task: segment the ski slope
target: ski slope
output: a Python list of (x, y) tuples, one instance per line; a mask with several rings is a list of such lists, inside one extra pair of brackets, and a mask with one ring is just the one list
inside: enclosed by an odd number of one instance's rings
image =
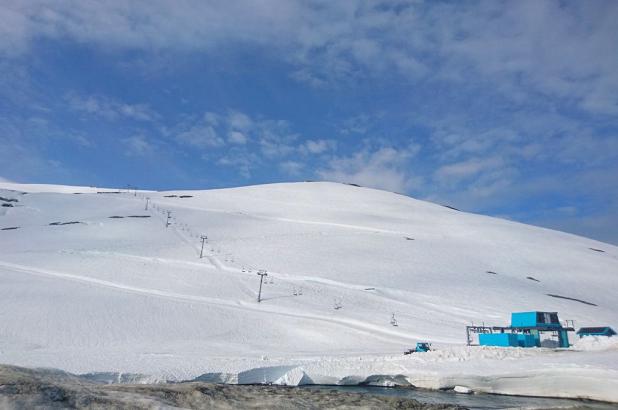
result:
[[(494, 387), (469, 381), (487, 370), (526, 372), (525, 364), (555, 371), (586, 369), (590, 381), (618, 374), (618, 347), (611, 345), (600, 353), (576, 352), (566, 356), (548, 349), (533, 349), (533, 353), (513, 353), (514, 361), (495, 367), (504, 354), (491, 349), (464, 348), (466, 324), (507, 325), (512, 311), (558, 311), (560, 318), (574, 320), (576, 326), (618, 325), (618, 248), (598, 241), (500, 219), (466, 213), (389, 192), (327, 182), (279, 184), (201, 191), (148, 192), (45, 185), (0, 184), (0, 211), (0, 363), (53, 367), (77, 373), (101, 372), (146, 374), (158, 381), (216, 377), (237, 383), (242, 372), (271, 367), (278, 370), (258, 372), (265, 381), (292, 384), (330, 380), (335, 383), (353, 375), (361, 381), (372, 375), (399, 373), (412, 379), (418, 359), (392, 366), (392, 359), (421, 339), (431, 341), (446, 354), (427, 355), (429, 381), (414, 384), (444, 387), (439, 380), (459, 381), (453, 374), (467, 374), (465, 381), (486, 392)], [(256, 301), (261, 268), (268, 272), (261, 303)], [(618, 400), (617, 395), (595, 393), (593, 398)], [(200, 235), (208, 235), (202, 259)], [(565, 397), (583, 395), (563, 388)], [(467, 363), (464, 370), (451, 364), (459, 360)], [(372, 366), (354, 366), (363, 359)], [(534, 358), (516, 361), (520, 354)], [(390, 324), (394, 313), (398, 326)], [(340, 366), (325, 366), (335, 360)], [(166, 228), (167, 212), (172, 216)]]

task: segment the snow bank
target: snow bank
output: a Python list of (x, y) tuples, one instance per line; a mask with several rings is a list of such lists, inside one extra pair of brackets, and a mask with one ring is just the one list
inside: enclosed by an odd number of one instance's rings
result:
[(580, 351), (600, 351), (609, 350), (618, 351), (618, 337), (589, 336), (585, 336), (582, 338), (577, 339), (573, 345), (572, 349)]
[(453, 388), (453, 389), (456, 393), (465, 394), (472, 394), (473, 392), (473, 390), (465, 386), (460, 386), (458, 385)]
[[(461, 347), (441, 347), (442, 350), (410, 356), (397, 355), (332, 356), (307, 358), (283, 357), (268, 359), (266, 367), (257, 360), (227, 361), (228, 368), (240, 369), (235, 377), (227, 376), (227, 382), (213, 374), (202, 375), (195, 380), (217, 381), (235, 384), (274, 384), (287, 385), (324, 384), (349, 386), (364, 385), (392, 387), (397, 386), (413, 386), (418, 388), (451, 390), (462, 386), (475, 392), (546, 397), (578, 398), (614, 402), (618, 402), (618, 351), (580, 351), (573, 349), (540, 349)], [(214, 368), (221, 365), (211, 363)]]

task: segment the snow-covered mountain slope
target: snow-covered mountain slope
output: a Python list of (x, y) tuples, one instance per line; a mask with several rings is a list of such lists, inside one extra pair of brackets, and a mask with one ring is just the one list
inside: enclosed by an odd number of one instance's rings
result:
[[(421, 339), (440, 344), (465, 344), (465, 326), (472, 322), (506, 326), (512, 311), (558, 311), (561, 319), (574, 319), (576, 326), (618, 325), (618, 247), (582, 237), (455, 210), (392, 193), (341, 184), (321, 182), (267, 185), (204, 191), (118, 193), (91, 188), (0, 183), (0, 239), (0, 362), (29, 366), (52, 366), (74, 372), (103, 371), (142, 372), (170, 378), (189, 378), (213, 370), (213, 359), (253, 360), (263, 356), (289, 357), (397, 353)], [(260, 268), (268, 272), (261, 303), (256, 303)], [(209, 236), (200, 260), (200, 234)], [(166, 211), (171, 211), (171, 225), (166, 228)], [(398, 326), (389, 323), (394, 313)]]

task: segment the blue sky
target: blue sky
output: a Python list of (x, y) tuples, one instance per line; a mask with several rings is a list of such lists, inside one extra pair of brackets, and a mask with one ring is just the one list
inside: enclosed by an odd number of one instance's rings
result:
[(109, 2), (1, 0), (0, 19), (0, 177), (11, 181), (124, 187), (128, 184), (150, 189), (211, 188), (286, 181), (329, 180), (348, 182), (394, 191), (472, 211), (563, 230), (618, 244), (618, 1), (385, 1), (156, 1)]

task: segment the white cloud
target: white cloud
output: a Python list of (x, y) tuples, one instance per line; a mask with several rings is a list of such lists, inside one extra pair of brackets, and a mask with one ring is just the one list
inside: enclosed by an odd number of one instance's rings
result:
[(152, 155), (155, 151), (155, 147), (142, 135), (136, 135), (129, 137), (122, 140), (126, 148), (125, 155), (130, 156), (148, 156)]
[(304, 166), (305, 165), (300, 162), (296, 161), (285, 161), (279, 164), (279, 169), (287, 175), (296, 176), (300, 175), (301, 171), (303, 170)]
[(233, 111), (228, 114), (227, 119), (227, 123), (229, 127), (233, 130), (242, 131), (246, 131), (250, 130), (253, 126), (253, 122), (249, 116), (243, 113), (237, 111)]
[(618, 115), (618, 61), (615, 57), (615, 40), (618, 36), (618, 4), (614, 1), (574, 2), (524, 0), (516, 2), (481, 1), (473, 5), (465, 2), (375, 2), (355, 1), (314, 3), (277, 0), (258, 2), (149, 1), (132, 3), (34, 0), (30, 1), (6, 0), (0, 10), (0, 52), (9, 55), (27, 52), (31, 43), (41, 38), (70, 40), (111, 50), (126, 49), (214, 52), (238, 45), (258, 47), (292, 65), (291, 76), (318, 86), (354, 78), (397, 74), (409, 78), (429, 77), (468, 82), (480, 75), (499, 89), (517, 99), (547, 95), (576, 105), (595, 114)]
[(618, 216), (618, 208), (609, 211), (605, 210), (601, 213), (596, 211), (591, 215), (579, 215), (575, 216), (567, 215), (548, 216), (537, 218), (525, 218), (527, 222), (563, 231), (585, 236), (617, 245), (618, 243)]
[(290, 154), (296, 150), (292, 145), (288, 144), (285, 140), (277, 138), (279, 136), (269, 136), (267, 137), (262, 137), (259, 141), (260, 146), (260, 150), (263, 155), (268, 158), (282, 157)]
[(230, 167), (235, 168), (242, 177), (247, 179), (251, 177), (251, 169), (254, 167), (258, 160), (253, 154), (246, 154), (234, 152), (228, 155), (223, 156), (216, 161), (216, 164)]
[(220, 164), (228, 166), (237, 166), (242, 165), (242, 174), (247, 176), (251, 167), (243, 165), (243, 161), (234, 159), (232, 154), (246, 155), (246, 151), (251, 151), (269, 159), (282, 158), (297, 152), (298, 148), (296, 142), (300, 135), (291, 131), (291, 126), (287, 121), (266, 119), (259, 117), (253, 118), (248, 114), (237, 111), (231, 111), (225, 115), (209, 112), (198, 118), (187, 117), (170, 129), (164, 129), (162, 134), (173, 137), (180, 144), (196, 147), (202, 150), (217, 149), (221, 158)]
[(122, 104), (118, 107), (119, 111), (123, 116), (137, 120), (144, 121), (151, 121), (155, 116), (154, 112), (145, 104)]
[(71, 133), (66, 135), (66, 138), (71, 141), (84, 148), (91, 148), (95, 146), (97, 144), (95, 144), (93, 139), (84, 135), (77, 133)]
[(290, 124), (286, 121), (282, 120), (262, 120), (257, 123), (255, 131), (257, 135), (261, 153), (268, 158), (284, 157), (297, 151), (294, 143), (300, 136), (292, 132)]
[[(434, 137), (425, 150), (433, 153), (433, 159), (441, 165), (432, 172), (434, 184), (426, 184), (424, 194), (427, 199), (441, 203), (447, 203), (461, 209), (485, 213), (504, 213), (504, 209), (522, 209), (521, 214), (510, 214), (513, 219), (554, 227), (566, 227), (570, 224), (573, 228), (564, 230), (610, 238), (609, 230), (573, 222), (577, 218), (601, 221), (609, 211), (600, 209), (607, 204), (618, 203), (615, 197), (618, 187), (614, 181), (615, 165), (618, 161), (618, 140), (615, 133), (605, 130), (590, 129), (577, 120), (551, 113), (514, 112), (506, 118), (493, 119), (501, 125), (493, 129), (490, 120), (480, 125), (473, 125), (464, 118), (444, 121), (435, 129)], [(532, 211), (545, 203), (550, 203), (555, 207), (546, 215), (537, 215)], [(572, 210), (577, 204), (578, 214), (570, 215), (564, 210)], [(616, 226), (617, 218), (605, 218), (614, 221), (611, 226)]]
[(321, 154), (331, 150), (335, 149), (336, 145), (336, 141), (329, 139), (321, 139), (317, 140), (307, 140), (301, 147), (301, 152), (306, 152), (312, 154)]
[(221, 117), (219, 114), (212, 112), (206, 112), (203, 117), (205, 122), (210, 125), (215, 127), (218, 126), (221, 119)]
[(231, 131), (228, 135), (228, 140), (230, 143), (237, 144), (246, 144), (247, 142), (247, 137), (242, 132), (236, 131)]
[(196, 147), (201, 149), (214, 148), (223, 146), (225, 142), (218, 134), (216, 130), (211, 126), (203, 123), (199, 123), (187, 129), (176, 134), (175, 139), (180, 143)]
[(81, 96), (74, 93), (69, 93), (66, 98), (70, 108), (74, 110), (94, 115), (110, 120), (116, 120), (120, 118), (127, 118), (140, 121), (152, 121), (159, 116), (146, 104), (129, 104), (117, 101), (106, 97), (98, 96)]
[(21, 53), (25, 49), (27, 49), (31, 40), (32, 34), (36, 29), (31, 23), (28, 14), (15, 5), (8, 5), (4, 4), (0, 9), (0, 35), (0, 54), (16, 55)]
[(325, 168), (320, 169), (315, 173), (322, 178), (333, 181), (358, 184), (364, 186), (388, 190), (395, 192), (406, 192), (419, 186), (422, 181), (419, 177), (411, 174), (409, 161), (417, 154), (419, 147), (415, 145), (402, 149), (396, 149), (392, 147), (384, 147), (373, 150), (366, 148), (350, 156), (332, 158)]
[(171, 135), (177, 142), (181, 144), (198, 148), (202, 150), (216, 148), (220, 148), (226, 145), (226, 140), (221, 136), (226, 134), (221, 128), (224, 119), (218, 114), (213, 112), (207, 112), (198, 117), (187, 117), (170, 129), (165, 129), (163, 133), (166, 135)]
[(479, 7), (469, 7), (462, 3), (454, 3), (445, 9), (435, 8), (443, 13), (436, 20), (435, 30), (443, 30), (440, 51), (445, 59), (444, 67), (450, 71), (462, 71), (466, 66), (483, 75), (485, 80), (492, 81), (507, 93), (513, 93), (513, 98), (522, 98), (521, 92), (527, 89), (536, 91), (536, 95), (528, 93), (528, 98), (544, 95), (577, 103), (582, 109), (601, 114), (618, 114), (618, 108), (618, 61), (615, 57), (615, 40), (618, 36), (618, 3), (610, 1), (567, 3), (556, 1), (536, 1), (532, 0), (513, 3), (481, 2)]
[(582, 130), (578, 132), (569, 133), (554, 141), (552, 154), (555, 159), (562, 162), (570, 164), (586, 164), (587, 166), (596, 165), (618, 161), (618, 135), (613, 135), (601, 136), (592, 134), (588, 131)]
[[(231, 110), (224, 114), (212, 112), (207, 112), (203, 115), (198, 117), (188, 117), (169, 129), (163, 128), (162, 133), (180, 144), (198, 148), (204, 161), (213, 162), (218, 165), (235, 169), (242, 178), (250, 178), (255, 167), (264, 166), (264, 162), (281, 161), (278, 166), (279, 170), (289, 175), (299, 175), (303, 167), (302, 163), (285, 159), (299, 151), (297, 140), (301, 136), (291, 131), (291, 126), (287, 121), (267, 119), (259, 116), (253, 116), (239, 111)], [(311, 148), (319, 149), (321, 142)], [(333, 144), (328, 142), (328, 147)]]
[[(563, 174), (539, 176), (528, 180), (524, 183), (516, 184), (499, 194), (506, 200), (514, 202), (525, 200), (533, 201), (536, 206), (528, 207), (521, 207), (519, 212), (514, 215), (516, 220), (587, 236), (612, 243), (618, 244), (618, 179), (614, 177), (618, 174), (618, 162), (608, 168), (594, 168), (587, 170), (575, 170), (567, 169)], [(559, 206), (546, 208), (535, 198), (544, 197), (561, 198)], [(587, 209), (591, 203), (593, 206)]]
[(471, 158), (463, 161), (442, 166), (435, 171), (434, 178), (443, 183), (458, 182), (464, 179), (476, 176), (477, 174), (502, 167), (504, 163), (502, 159), (498, 157), (483, 158)]

